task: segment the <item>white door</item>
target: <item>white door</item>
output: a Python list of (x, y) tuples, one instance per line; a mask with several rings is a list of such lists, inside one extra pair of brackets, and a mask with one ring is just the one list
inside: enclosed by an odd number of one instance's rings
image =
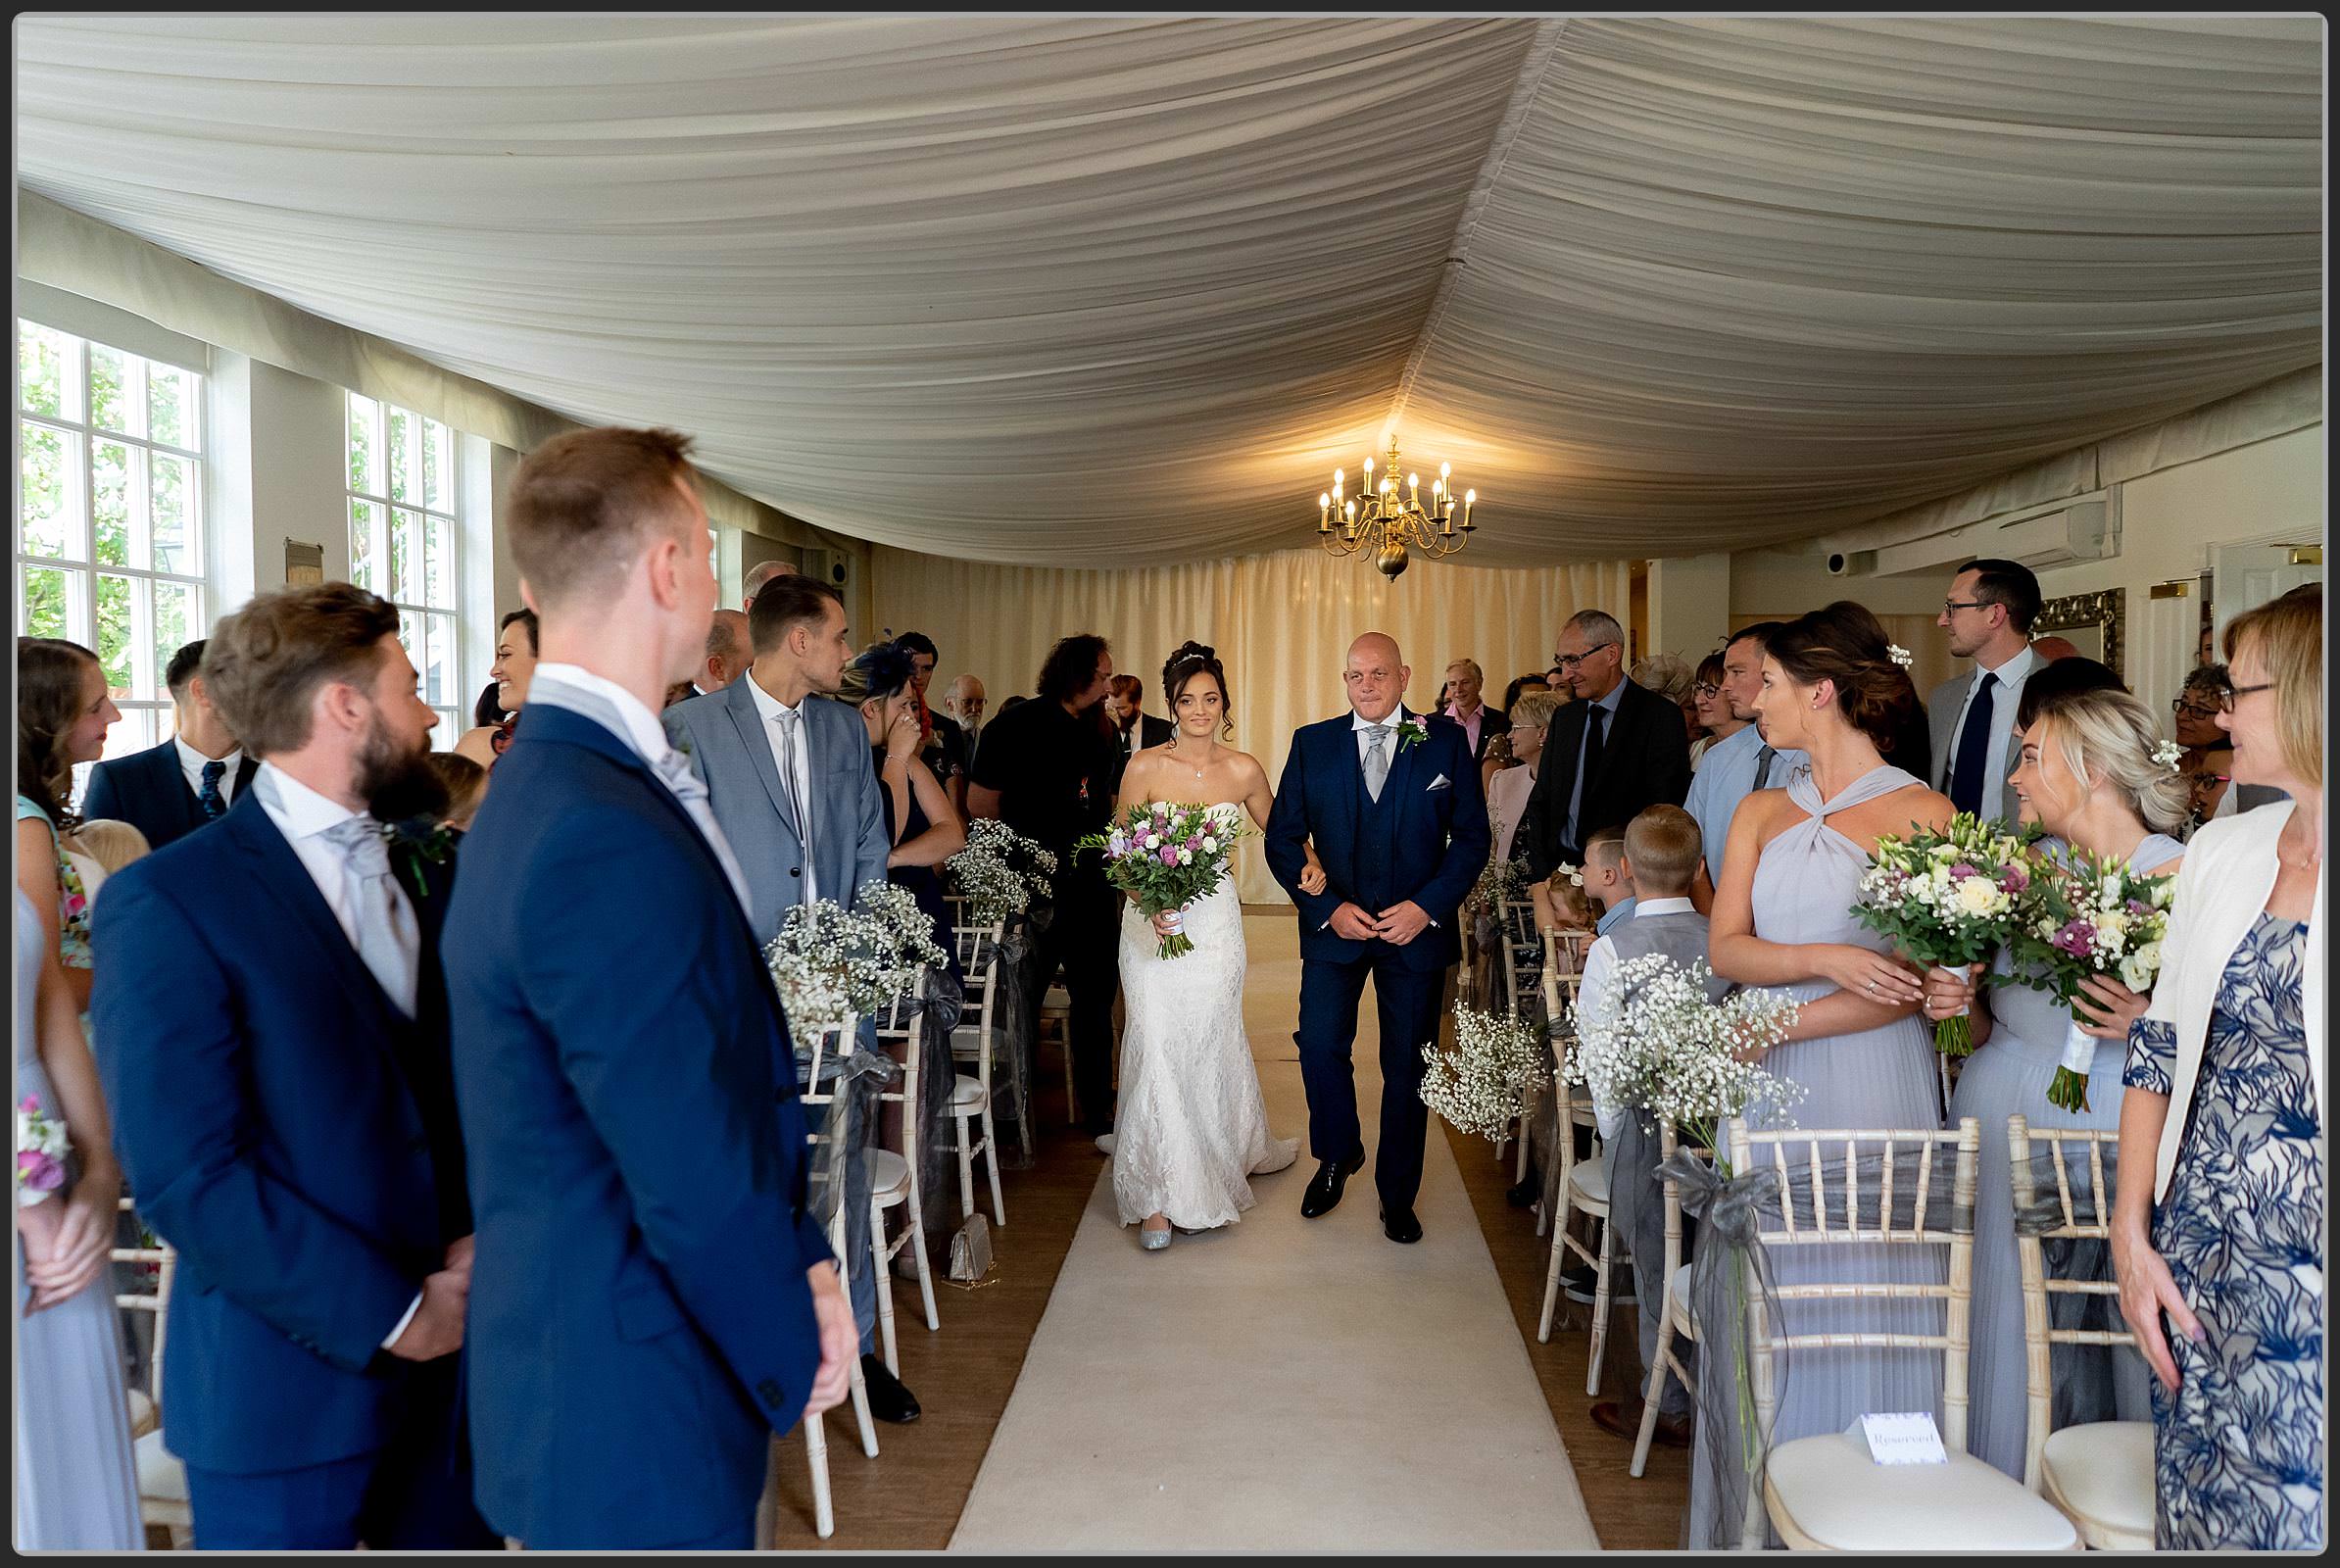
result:
[(2301, 584), (2323, 581), (2320, 546), (2314, 549), (2313, 563), (2294, 564), (2292, 557), (2298, 547), (2290, 544), (2217, 546), (2213, 552), (2212, 590), (2215, 621), (2214, 647), (2218, 646), (2227, 623), (2239, 613), (2266, 603)]

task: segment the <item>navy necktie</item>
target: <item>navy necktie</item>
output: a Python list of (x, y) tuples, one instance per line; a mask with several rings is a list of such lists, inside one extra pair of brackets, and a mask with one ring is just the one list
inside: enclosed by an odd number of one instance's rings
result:
[(225, 770), (224, 760), (214, 760), (206, 762), (202, 770), (199, 803), (207, 820), (215, 820), (224, 814), (227, 806), (219, 787)]
[(1766, 789), (1777, 754), (1775, 749), (1767, 744), (1759, 748), (1758, 766), (1752, 788), (1757, 791)]
[(1957, 739), (1948, 795), (1957, 810), (1979, 815), (1984, 787), (1991, 726), (1995, 711), (1994, 692), (1997, 684), (1995, 675), (1984, 672), (1972, 700)]

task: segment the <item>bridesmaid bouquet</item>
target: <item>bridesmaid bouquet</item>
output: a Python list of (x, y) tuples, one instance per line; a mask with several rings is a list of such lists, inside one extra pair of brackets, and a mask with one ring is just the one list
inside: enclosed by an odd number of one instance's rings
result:
[(848, 1018), (871, 1016), (915, 985), (924, 968), (946, 966), (948, 959), (934, 941), (932, 923), (908, 890), (874, 882), (859, 889), (850, 911), (827, 898), (790, 909), (779, 934), (765, 949), (765, 957), (792, 1031), (802, 1034), (836, 1026)]
[(973, 818), (968, 824), (968, 846), (944, 863), (958, 890), (968, 901), (970, 912), (978, 924), (989, 925), (1049, 898), (1056, 865), (1054, 854), (995, 818)]
[[(1860, 899), (1852, 912), (1861, 924), (1886, 937), (1909, 958), (1965, 976), (1969, 966), (1983, 961), (2014, 935), (2021, 917), (2021, 900), (2036, 875), (2026, 836), (2008, 835), (1963, 811), (1941, 830), (1879, 838), (1873, 865), (1860, 882)], [(1966, 1056), (1974, 1051), (1971, 1016), (1963, 1011), (1936, 1023), (1936, 1049), (1946, 1055)]]
[(66, 1159), (71, 1147), (64, 1124), (49, 1120), (38, 1095), (27, 1095), (20, 1102), (16, 1116), (17, 1179), (20, 1206), (28, 1207), (42, 1202), (66, 1184)]
[[(2037, 856), (2032, 884), (2023, 901), (2023, 916), (2009, 938), (2010, 966), (2020, 983), (2049, 992), (2070, 1007), (2086, 980), (2097, 975), (2115, 975), (2133, 992), (2149, 992), (2158, 976), (2174, 886), (2173, 877), (2137, 874), (2121, 858), (2101, 858), (2074, 850), (2068, 864)], [(2048, 1090), (2050, 1103), (2072, 1113), (2086, 1111), (2089, 1071), (2098, 1042), (2075, 1019), (2069, 1029), (2062, 1061)]]
[[(1135, 896), (1146, 917), (1181, 910), (1214, 890), (1230, 872), (1232, 848), (1243, 831), (1242, 822), (1202, 805), (1156, 803), (1132, 807), (1109, 831), (1080, 839), (1075, 851), (1097, 851), (1104, 857), (1106, 877), (1114, 887)], [(1157, 955), (1165, 960), (1194, 951), (1183, 928), (1162, 939)]]
[(1707, 1001), (1708, 968), (1701, 959), (1682, 966), (1667, 956), (1654, 954), (1626, 961), (1616, 969), (1614, 995), (1631, 1000), (1587, 1013), (1581, 1001), (1572, 1018), (1577, 1041), (1566, 1061), (1568, 1081), (1588, 1087), (1597, 1104), (1644, 1109), (1677, 1123), (1702, 1147), (1714, 1147), (1718, 1124), (1758, 1101), (1779, 1109), (1803, 1097), (1803, 1086), (1758, 1067), (1748, 1055), (1778, 1043), (1799, 1015), (1799, 1005), (1784, 995), (1754, 989), (1737, 990), (1719, 1004)]
[(1454, 1012), (1454, 1051), (1441, 1054), (1434, 1043), (1423, 1048), (1425, 1070), (1418, 1093), (1425, 1106), (1457, 1130), (1487, 1138), (1500, 1147), (1512, 1121), (1521, 1116), (1533, 1085), (1542, 1077), (1546, 1061), (1544, 1044), (1533, 1027), (1517, 1017), (1463, 1006)]

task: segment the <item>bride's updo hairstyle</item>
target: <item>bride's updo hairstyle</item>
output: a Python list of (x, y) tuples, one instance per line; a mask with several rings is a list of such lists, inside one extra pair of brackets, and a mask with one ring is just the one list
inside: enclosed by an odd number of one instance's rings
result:
[(1162, 679), (1166, 705), (1174, 726), (1177, 721), (1177, 705), (1186, 685), (1198, 674), (1208, 674), (1215, 680), (1222, 699), (1221, 740), (1232, 738), (1232, 697), (1223, 665), (1212, 647), (1189, 639), (1173, 654), (1163, 666)]
[(1890, 756), (1919, 714), (1919, 700), (1910, 676), (1891, 657), (1891, 645), (1880, 621), (1865, 607), (1853, 601), (1839, 601), (1795, 619), (1770, 637), (1765, 651), (1794, 682), (1809, 687), (1827, 679), (1834, 684), (1834, 706), (1848, 723), (1865, 733), (1884, 756)]

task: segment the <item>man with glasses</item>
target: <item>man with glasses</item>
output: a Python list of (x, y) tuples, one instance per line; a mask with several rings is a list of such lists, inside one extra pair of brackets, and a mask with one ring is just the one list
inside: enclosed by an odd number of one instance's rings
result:
[(2006, 782), (2022, 758), (2011, 738), (2023, 684), (2042, 663), (2029, 643), (2029, 630), (2043, 603), (2036, 575), (2018, 562), (1980, 558), (1964, 564), (1955, 575), (1937, 624), (1949, 632), (1952, 654), (1975, 662), (1973, 674), (1937, 685), (1926, 702), (1935, 775), (1930, 782), (1947, 794), (1957, 808), (1987, 820), (2012, 821), (2015, 802)]
[(1583, 845), (1601, 828), (1624, 825), (1648, 805), (1682, 805), (1690, 784), (1687, 735), (1678, 706), (1626, 678), (1624, 629), (1611, 614), (1588, 609), (1570, 617), (1556, 642), (1554, 690), (1575, 699), (1552, 717), (1537, 776), (1515, 838), (1515, 854), (1525, 858), (1530, 881), (1542, 881), (1561, 862), (1583, 865)]

